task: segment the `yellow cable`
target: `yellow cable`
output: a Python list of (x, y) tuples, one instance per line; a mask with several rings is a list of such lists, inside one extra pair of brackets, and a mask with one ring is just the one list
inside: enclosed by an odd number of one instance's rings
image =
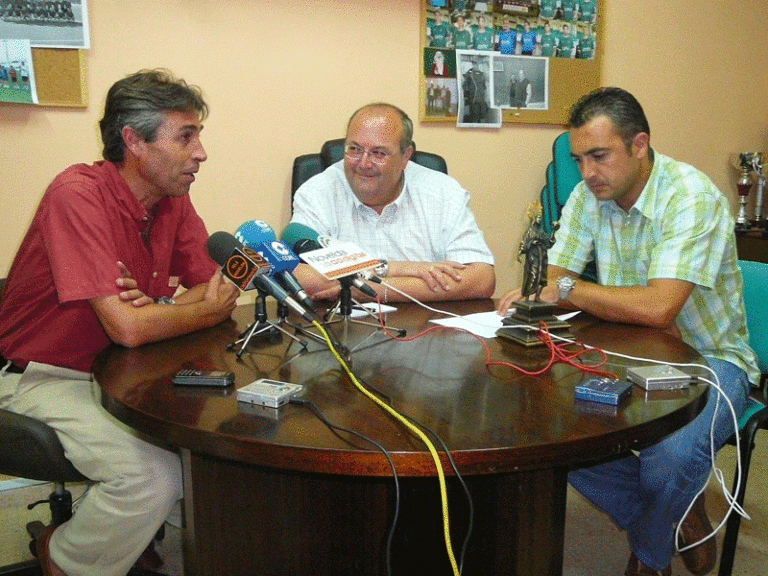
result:
[(319, 322), (315, 320), (313, 323), (328, 343), (331, 351), (339, 363), (350, 377), (353, 383), (360, 391), (402, 423), (417, 436), (418, 436), (427, 447), (435, 463), (439, 482), (442, 507), (444, 535), (447, 551), (452, 568), (454, 576), (460, 576), (460, 572), (453, 552), (450, 535), (450, 527), (446, 483), (443, 468), (436, 449), (427, 436), (417, 427), (391, 407), (369, 391), (359, 382), (351, 370), (332, 344), (327, 333)]

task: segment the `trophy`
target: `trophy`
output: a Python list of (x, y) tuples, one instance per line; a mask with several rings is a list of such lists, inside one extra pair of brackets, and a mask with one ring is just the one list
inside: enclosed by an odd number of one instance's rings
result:
[(765, 227), (767, 223), (763, 214), (764, 195), (766, 183), (766, 178), (763, 172), (763, 153), (754, 153), (752, 157), (752, 163), (753, 169), (758, 178), (757, 187), (757, 191), (755, 209), (755, 224), (759, 227)]
[(554, 316), (555, 304), (541, 301), (540, 296), (543, 287), (547, 285), (547, 251), (554, 243), (554, 233), (559, 225), (555, 222), (552, 226), (552, 232), (548, 234), (543, 225), (542, 207), (537, 201), (528, 211), (530, 223), (521, 242), (518, 254), (518, 261), (525, 255), (525, 261), (523, 274), (522, 299), (515, 302), (515, 313), (502, 319), (502, 327), (497, 330), (496, 335), (526, 346), (534, 346), (544, 344), (538, 336), (540, 322), (545, 323), (549, 332), (565, 339), (572, 340), (569, 330), (570, 325)]
[(753, 185), (752, 172), (756, 172), (758, 179), (758, 188), (755, 207), (755, 214), (754, 223), (758, 226), (764, 225), (763, 210), (765, 183), (765, 178), (762, 173), (763, 165), (762, 153), (756, 152), (743, 152), (732, 157), (732, 164), (741, 171), (737, 185), (739, 200), (739, 211), (736, 221), (736, 229), (747, 229), (751, 227), (752, 223), (747, 215), (747, 207), (748, 197)]

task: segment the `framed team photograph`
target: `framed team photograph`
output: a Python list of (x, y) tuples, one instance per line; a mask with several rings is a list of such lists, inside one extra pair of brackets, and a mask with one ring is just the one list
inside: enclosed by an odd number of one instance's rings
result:
[(0, 39), (27, 39), (33, 48), (73, 48), (86, 49), (90, 48), (87, 0), (28, 0), (24, 1), (0, 1)]

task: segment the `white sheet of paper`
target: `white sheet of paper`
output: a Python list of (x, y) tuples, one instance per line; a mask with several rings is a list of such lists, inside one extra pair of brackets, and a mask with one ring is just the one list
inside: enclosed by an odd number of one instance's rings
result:
[[(431, 322), (450, 327), (461, 328), (483, 338), (492, 338), (496, 337), (496, 330), (502, 327), (502, 321), (503, 317), (496, 312), (489, 312), (472, 314), (460, 317), (453, 317), (441, 319), (434, 319)], [(565, 321), (577, 315), (580, 311), (576, 311), (557, 316), (558, 319)]]

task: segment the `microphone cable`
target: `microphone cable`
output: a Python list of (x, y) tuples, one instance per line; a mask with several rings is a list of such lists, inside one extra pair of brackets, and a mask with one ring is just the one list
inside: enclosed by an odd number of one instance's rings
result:
[[(443, 439), (433, 430), (428, 426), (410, 416), (403, 414), (403, 416), (429, 433), (441, 447), (450, 463), (455, 475), (465, 494), (467, 502), (468, 510), (467, 532), (464, 538), (458, 563), (460, 573), (463, 569), (463, 565), (467, 547), (473, 531), (474, 523), (474, 506), (471, 494), (467, 485), (463, 477), (459, 471), (454, 459)], [(364, 380), (360, 379), (363, 384), (383, 398), (391, 405), (393, 404), (392, 398), (374, 386)]]
[[(598, 376), (616, 378), (616, 374), (600, 369), (608, 362), (608, 357), (602, 350), (561, 338), (550, 333), (543, 322), (538, 328), (541, 337), (549, 352), (549, 357), (545, 366), (537, 370), (529, 371), (509, 361), (493, 360), (490, 348), (482, 337), (462, 328), (454, 327), (434, 326), (423, 330), (419, 333), (407, 338), (399, 337), (388, 330), (383, 320), (380, 309), (378, 315), (380, 326), (390, 339), (406, 342), (417, 339), (434, 330), (450, 329), (468, 334), (480, 342), (485, 352), (485, 367), (500, 366), (511, 368), (527, 376), (538, 376), (548, 372), (555, 363), (565, 363), (581, 371)], [(433, 312), (459, 318), (460, 315), (431, 307), (381, 280), (384, 285), (426, 309)], [(601, 360), (594, 364), (586, 364), (581, 357), (589, 352), (598, 352), (602, 356)], [(555, 344), (554, 337), (564, 341), (560, 344)], [(381, 301), (376, 299), (380, 307)], [(572, 350), (575, 345), (578, 349)]]
[[(735, 446), (737, 456), (736, 475), (737, 481), (734, 493), (738, 493), (743, 478), (738, 417), (730, 400), (721, 387), (717, 375), (708, 365), (665, 362), (647, 358), (635, 357), (603, 349), (567, 339), (549, 332), (544, 322), (538, 328), (540, 336), (550, 351), (550, 358), (545, 368), (535, 371), (527, 371), (509, 362), (490, 360), (490, 349), (481, 337), (461, 328), (452, 328), (470, 334), (483, 344), (486, 354), (486, 366), (499, 365), (511, 367), (526, 375), (533, 376), (540, 375), (549, 370), (556, 361), (567, 363), (581, 371), (617, 379), (616, 375), (598, 368), (607, 363), (609, 355), (633, 361), (646, 362), (663, 365), (704, 369), (713, 375), (714, 381), (698, 376), (698, 380), (714, 387), (718, 394), (710, 428), (710, 450), (711, 466), (710, 479), (713, 474), (721, 488), (729, 508), (720, 524), (707, 536), (698, 542), (690, 544), (678, 550), (678, 541), (680, 526), (698, 497), (707, 487), (709, 479), (693, 499), (678, 523), (675, 532), (675, 546), (679, 553), (695, 547), (712, 537), (726, 524), (728, 518), (734, 511), (746, 519), (751, 519), (743, 507), (739, 506), (734, 495), (727, 488), (722, 470), (717, 466), (714, 442), (714, 424), (721, 397), (725, 399), (730, 412), (734, 428)], [(460, 315), (430, 307), (402, 291), (383, 281), (379, 280), (384, 285), (426, 309), (438, 313), (458, 318)], [(410, 338), (400, 338), (388, 331), (383, 321), (383, 315), (379, 309), (379, 320), (383, 330), (392, 339), (406, 341), (418, 338), (433, 330), (444, 328), (440, 326), (428, 328)], [(603, 360), (596, 365), (588, 365), (577, 362), (586, 352), (597, 352), (603, 356)], [(570, 351), (566, 349), (575, 345), (582, 350)], [(554, 340), (561, 340), (561, 344), (556, 344)], [(377, 299), (380, 307), (382, 301)]]
[(354, 374), (344, 359), (332, 345), (324, 328), (316, 319), (313, 323), (328, 342), (330, 350), (340, 365), (348, 375), (355, 386), (367, 397), (401, 423), (425, 444), (435, 464), (440, 488), (441, 505), (443, 518), (443, 533), (447, 552), (454, 576), (461, 576), (451, 543), (450, 526), (445, 475), (439, 455), (434, 445), (426, 435), (407, 418), (402, 415), (363, 386)]
[(317, 405), (314, 402), (293, 396), (289, 401), (290, 403), (308, 408), (318, 419), (330, 429), (335, 432), (343, 432), (356, 437), (374, 446), (384, 455), (388, 462), (392, 471), (395, 487), (395, 494), (394, 513), (388, 533), (386, 541), (385, 554), (386, 570), (388, 575), (392, 576), (391, 557), (391, 546), (399, 516), (400, 502), (400, 489), (399, 480), (396, 467), (389, 451), (382, 445), (373, 439), (353, 430), (336, 425), (329, 421)]

